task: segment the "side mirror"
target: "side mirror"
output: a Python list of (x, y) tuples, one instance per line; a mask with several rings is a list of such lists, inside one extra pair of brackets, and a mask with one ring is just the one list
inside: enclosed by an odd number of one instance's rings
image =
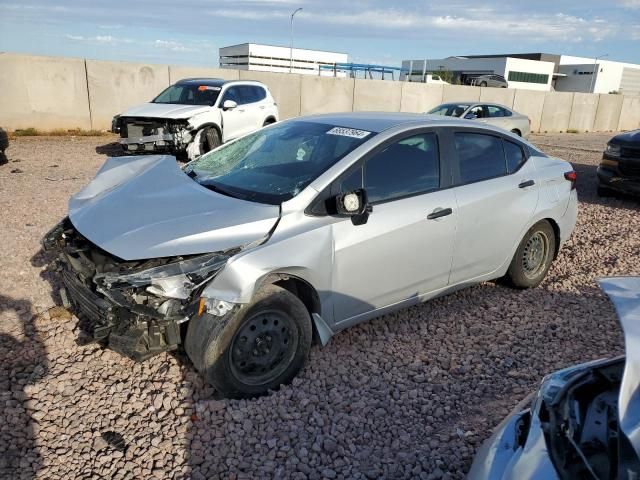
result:
[(225, 100), (222, 106), (223, 110), (231, 110), (235, 109), (238, 105), (235, 101), (231, 100)]
[(352, 191), (340, 194), (335, 197), (336, 203), (336, 211), (339, 216), (347, 216), (351, 217), (363, 214), (367, 212), (367, 207), (366, 192), (362, 189)]
[(465, 119), (469, 119), (472, 120), (478, 118), (477, 115), (476, 115), (472, 113), (469, 113), (465, 115)]

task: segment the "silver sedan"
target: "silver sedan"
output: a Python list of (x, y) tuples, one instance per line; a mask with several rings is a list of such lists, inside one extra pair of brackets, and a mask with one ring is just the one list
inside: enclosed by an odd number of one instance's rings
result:
[(183, 346), (196, 368), (224, 395), (246, 397), (262, 394), (291, 380), (307, 360), (313, 338), (324, 344), (337, 332), (358, 323), (480, 282), (503, 277), (516, 288), (531, 288), (541, 283), (562, 244), (571, 235), (577, 216), (576, 175), (569, 162), (549, 157), (514, 134), (476, 122), (415, 114), (349, 113), (296, 118), (275, 124), (221, 146), (180, 169), (172, 156), (117, 157), (109, 159), (92, 182), (70, 200), (69, 216), (44, 239), (45, 248), (59, 250), (59, 267), (65, 287), (62, 297), (74, 311), (88, 319), (88, 333), (118, 352), (138, 360)]
[(430, 114), (464, 118), (470, 120), (475, 120), (502, 128), (525, 138), (529, 137), (531, 120), (525, 115), (519, 113), (503, 105), (488, 103), (456, 102), (458, 103), (448, 103), (439, 105), (428, 112)]

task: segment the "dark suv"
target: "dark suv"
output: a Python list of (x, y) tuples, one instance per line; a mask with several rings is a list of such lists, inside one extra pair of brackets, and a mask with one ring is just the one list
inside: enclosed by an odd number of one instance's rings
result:
[(607, 196), (614, 192), (620, 192), (640, 195), (640, 130), (635, 130), (614, 137), (608, 142), (603, 154), (603, 158), (597, 171), (599, 181), (598, 190), (598, 195), (603, 196)]

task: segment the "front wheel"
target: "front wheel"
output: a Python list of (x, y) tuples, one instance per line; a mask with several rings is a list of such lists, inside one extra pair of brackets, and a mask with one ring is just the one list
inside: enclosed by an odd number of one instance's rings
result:
[(218, 147), (222, 143), (220, 134), (215, 127), (206, 127), (197, 132), (192, 142), (187, 147), (187, 154), (188, 160), (193, 160), (206, 153)]
[(531, 227), (525, 235), (517, 249), (507, 272), (506, 278), (510, 284), (517, 288), (533, 288), (540, 284), (546, 275), (550, 267), (555, 253), (556, 243), (555, 233), (548, 221), (543, 220)]
[(189, 323), (185, 347), (189, 356), (208, 382), (225, 396), (237, 398), (248, 398), (261, 395), (291, 381), (303, 366), (309, 354), (312, 338), (311, 318), (304, 304), (292, 293), (275, 285), (267, 285), (258, 292), (251, 303), (242, 307), (220, 328), (221, 317), (206, 315), (195, 317)]

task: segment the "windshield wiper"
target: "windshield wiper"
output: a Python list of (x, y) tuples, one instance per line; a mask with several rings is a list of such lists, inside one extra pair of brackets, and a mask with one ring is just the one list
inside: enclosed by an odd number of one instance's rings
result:
[(206, 182), (199, 182), (202, 186), (215, 192), (227, 196), (234, 198), (245, 199), (242, 195), (223, 188), (215, 184)]

